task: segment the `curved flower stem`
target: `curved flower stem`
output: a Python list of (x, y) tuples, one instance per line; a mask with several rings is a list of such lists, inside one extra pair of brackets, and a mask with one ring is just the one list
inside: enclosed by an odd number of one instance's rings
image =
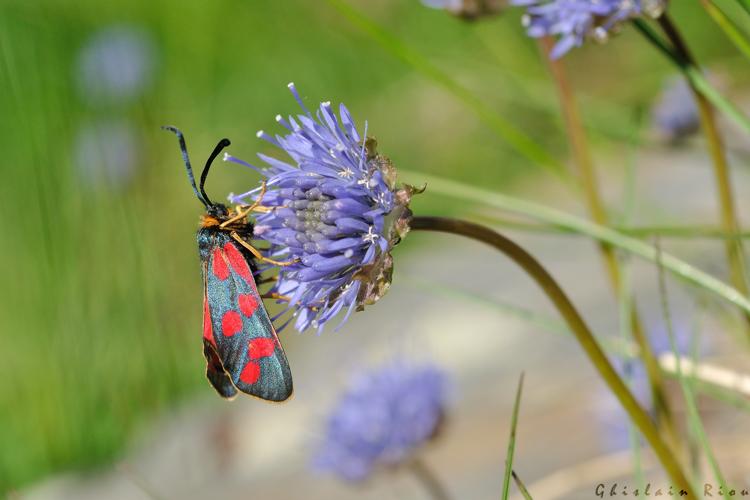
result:
[[(555, 42), (549, 37), (539, 39), (543, 54), (557, 87), (561, 108), (571, 149), (578, 168), (578, 176), (582, 185), (591, 218), (599, 225), (608, 226), (609, 222), (605, 205), (599, 192), (597, 175), (589, 149), (585, 129), (575, 99), (574, 93), (567, 76), (563, 62), (549, 57)], [(656, 412), (658, 425), (664, 429), (675, 448), (679, 448), (678, 434), (675, 428), (671, 411), (664, 387), (663, 378), (656, 359), (645, 333), (634, 301), (629, 301), (630, 328), (632, 336), (639, 348), (639, 353), (645, 367)], [(620, 296), (622, 280), (620, 266), (612, 246), (600, 241), (599, 246), (608, 276), (616, 298)]]
[(437, 500), (451, 500), (451, 499), (441, 481), (439, 481), (436, 475), (426, 466), (424, 462), (417, 458), (416, 458), (409, 463), (408, 468), (415, 477), (422, 485), (432, 499)]
[(614, 369), (576, 308), (555, 280), (537, 260), (524, 249), (506, 237), (484, 226), (461, 220), (436, 217), (414, 217), (410, 225), (412, 230), (426, 230), (444, 232), (468, 237), (489, 245), (503, 253), (517, 264), (540, 286), (564, 319), (592, 363), (650, 445), (677, 488), (687, 490), (689, 499), (695, 497), (690, 484), (683, 473), (674, 453), (662, 439), (652, 420), (637, 401)]
[[(704, 95), (688, 80), (691, 89), (699, 109), (702, 126), (711, 153), (721, 209), (722, 225), (726, 232), (737, 236), (740, 230), (731, 184), (729, 168), (723, 147), (723, 143), (717, 127), (713, 108)], [(732, 283), (735, 288), (746, 297), (748, 296), (748, 287), (746, 279), (746, 266), (743, 246), (740, 238), (736, 237), (725, 241), (725, 245)], [(658, 21), (668, 39), (672, 42), (676, 54), (689, 65), (697, 67), (696, 62), (674, 24), (666, 14), (660, 17)], [(750, 315), (745, 314), (745, 318), (750, 324)]]

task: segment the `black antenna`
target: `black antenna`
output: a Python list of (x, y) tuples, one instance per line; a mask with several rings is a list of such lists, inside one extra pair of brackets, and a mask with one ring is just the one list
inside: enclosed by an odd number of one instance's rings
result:
[(201, 196), (197, 187), (188, 154), (184, 137), (181, 131), (175, 127), (171, 126), (163, 126), (160, 128), (173, 132), (178, 138), (180, 149), (190, 182), (197, 198), (208, 208), (209, 204), (205, 195)]
[(231, 144), (228, 138), (223, 138), (218, 143), (209, 157), (203, 170), (201, 174), (200, 183), (200, 193), (202, 194), (203, 198), (208, 205), (206, 206), (212, 206), (213, 204), (208, 197), (205, 191), (204, 187), (207, 176), (213, 161), (219, 154), (222, 150)]

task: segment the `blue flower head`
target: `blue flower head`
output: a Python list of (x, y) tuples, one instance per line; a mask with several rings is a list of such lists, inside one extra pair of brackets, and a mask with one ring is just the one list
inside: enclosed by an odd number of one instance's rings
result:
[[(266, 178), (267, 189), (260, 202), (269, 211), (257, 217), (254, 236), (271, 244), (266, 255), (276, 260), (285, 259), (294, 263), (279, 269), (278, 280), (270, 291), (287, 303), (295, 318), (295, 326), (300, 332), (311, 327), (321, 331), (324, 325), (340, 312), (345, 311), (344, 323), (353, 310), (360, 310), (382, 297), (390, 286), (393, 264), (390, 250), (407, 233), (411, 213), (408, 207), (412, 195), (418, 191), (407, 185), (397, 187), (395, 169), (389, 159), (377, 152), (375, 140), (364, 135), (360, 135), (347, 108), (341, 103), (337, 117), (330, 102), (323, 102), (314, 115), (306, 108), (292, 83), (288, 86), (305, 113), (294, 117), (276, 116), (277, 122), (287, 129), (287, 134), (273, 136), (261, 131), (257, 135), (283, 150), (292, 159), (289, 163), (261, 154), (257, 155), (268, 167), (261, 170), (227, 154), (224, 159), (255, 168)], [(243, 204), (260, 197), (259, 188), (237, 196), (230, 196), (230, 201)]]
[(348, 481), (360, 481), (366, 479), (377, 466), (395, 466), (409, 459), (419, 447), (431, 439), (437, 432), (444, 415), (447, 396), (447, 378), (444, 372), (432, 365), (415, 366), (400, 360), (389, 363), (355, 378), (350, 387), (341, 397), (328, 419), (324, 438), (317, 449), (313, 459), (313, 467), (320, 471), (330, 472)]
[(511, 0), (513, 5), (526, 7), (526, 14), (521, 19), (530, 37), (557, 36), (558, 41), (551, 53), (552, 58), (557, 59), (574, 47), (580, 47), (589, 37), (601, 42), (606, 41), (611, 33), (619, 28), (623, 22), (642, 16), (646, 16), (655, 18), (661, 15), (666, 8), (667, 0)]
[(700, 126), (700, 114), (688, 84), (684, 78), (673, 78), (666, 82), (664, 88), (652, 110), (652, 123), (658, 134), (670, 141), (677, 141), (685, 138), (699, 130)]

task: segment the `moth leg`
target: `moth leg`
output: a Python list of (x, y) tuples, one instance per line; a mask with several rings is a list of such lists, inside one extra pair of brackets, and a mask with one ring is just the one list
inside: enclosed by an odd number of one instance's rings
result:
[(241, 238), (236, 231), (232, 231), (229, 235), (245, 248), (255, 257), (260, 261), (269, 263), (270, 264), (283, 267), (291, 265), (296, 263), (300, 260), (296, 259), (285, 261), (278, 261), (268, 258), (264, 256), (253, 246)]
[(281, 300), (282, 301), (289, 302), (291, 301), (291, 297), (273, 292), (261, 295), (262, 298), (265, 299)]
[[(291, 300), (291, 296), (279, 294), (275, 292), (269, 292), (271, 293), (262, 294), (261, 297), (262, 299), (281, 300), (279, 301), (290, 302)], [(319, 306), (309, 306), (310, 309), (314, 311), (319, 311)]]
[(264, 284), (277, 282), (278, 280), (277, 276), (269, 276), (271, 277), (256, 280), (256, 285), (262, 285)]
[(267, 189), (266, 181), (263, 181), (260, 193), (257, 200), (243, 210), (241, 211), (238, 207), (238, 214), (222, 223), (218, 226), (223, 229), (225, 227), (243, 219), (252, 211), (263, 212), (268, 212), (272, 209), (268, 207), (263, 207), (260, 205)]

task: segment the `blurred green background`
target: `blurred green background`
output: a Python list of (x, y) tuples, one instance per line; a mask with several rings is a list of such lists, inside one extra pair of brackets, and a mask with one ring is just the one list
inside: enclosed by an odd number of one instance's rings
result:
[[(274, 115), (298, 112), (285, 84), (293, 80), (311, 108), (322, 100), (345, 101), (360, 126), (368, 119), (370, 133), (397, 165), (509, 192), (518, 176), (551, 176), (509, 147), (455, 97), (364, 35), (326, 1), (283, 0), (213, 1), (4, 1), (0, 2), (0, 144), (3, 159), (0, 186), (3, 226), (0, 334), (4, 358), (0, 366), (0, 492), (21, 487), (56, 471), (94, 467), (116, 458), (140, 423), (189, 396), (207, 391), (200, 347), (200, 278), (194, 234), (201, 209), (186, 180), (174, 137), (159, 130), (161, 124), (175, 124), (185, 132), (194, 163), (201, 164), (219, 137), (230, 137), (232, 154), (251, 161), (257, 151), (274, 154), (254, 135), (258, 129), (277, 130)], [(477, 96), (489, 112), (504, 116), (562, 162), (568, 160), (553, 88), (534, 42), (523, 35), (518, 11), (470, 25), (412, 0), (358, 1), (353, 4)], [(604, 50), (591, 44), (567, 60), (597, 147), (615, 152), (629, 148), (628, 140), (644, 122), (638, 112), (648, 108), (672, 68), (629, 27)], [(146, 60), (138, 93), (121, 98), (97, 97), (80, 65), (86, 49), (113, 26), (140, 33)], [(700, 60), (718, 70), (732, 67), (737, 55), (695, 2), (673, 2), (672, 12), (691, 40)], [(254, 173), (225, 163), (215, 169), (206, 187), (214, 199), (250, 188), (258, 181)], [(425, 213), (453, 213), (470, 208), (426, 195), (417, 200), (415, 210)], [(295, 335), (289, 330), (284, 341), (293, 351)], [(116, 146), (100, 145), (113, 134)]]

